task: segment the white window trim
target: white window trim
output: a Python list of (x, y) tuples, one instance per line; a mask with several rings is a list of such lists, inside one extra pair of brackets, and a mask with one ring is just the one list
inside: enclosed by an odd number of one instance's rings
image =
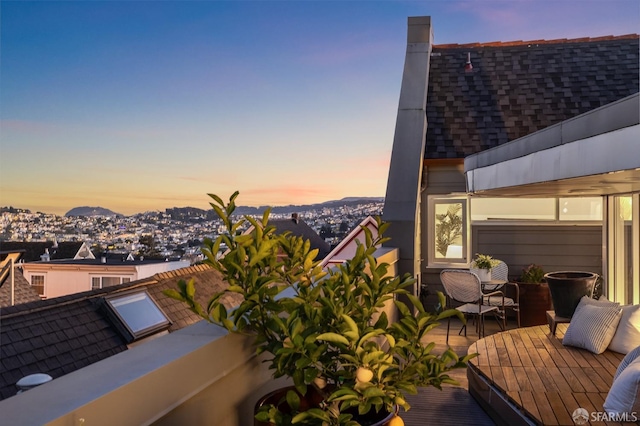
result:
[[(429, 195), (427, 198), (428, 202), (427, 215), (427, 238), (428, 244), (427, 249), (428, 251), (427, 268), (460, 267), (468, 267), (470, 257), (470, 240), (469, 229), (470, 231), (469, 199), (466, 194), (450, 194), (445, 195)], [(458, 202), (462, 203), (463, 225), (462, 233), (463, 259), (457, 259), (435, 258), (435, 239), (433, 233), (435, 230), (435, 208), (437, 204), (451, 203)]]
[(43, 282), (42, 289), (43, 287), (42, 294), (38, 293), (41, 298), (46, 298), (47, 287), (46, 283), (47, 285), (46, 273), (31, 273), (29, 277), (29, 283), (31, 287), (35, 289), (35, 287), (32, 283), (34, 277), (41, 277), (43, 278)]

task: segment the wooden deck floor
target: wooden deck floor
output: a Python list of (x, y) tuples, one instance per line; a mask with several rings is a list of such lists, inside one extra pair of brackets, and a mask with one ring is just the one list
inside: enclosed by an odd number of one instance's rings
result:
[[(458, 426), (472, 424), (476, 426), (491, 426), (495, 424), (468, 392), (468, 384), (466, 368), (453, 371), (450, 375), (460, 383), (458, 387), (445, 385), (443, 391), (433, 388), (427, 388), (421, 389), (418, 395), (408, 397), (408, 401), (412, 406), (411, 410), (401, 414), (406, 426), (421, 426), (433, 424)], [(466, 336), (457, 334), (461, 327), (461, 322), (452, 319), (449, 340), (449, 345), (458, 355), (463, 356), (467, 354), (469, 346), (477, 341), (478, 337), (471, 325)], [(435, 353), (441, 353), (447, 348), (446, 339), (446, 321), (427, 335), (427, 340), (436, 343)], [(497, 322), (493, 320), (486, 320), (485, 331), (487, 335), (501, 331)], [(513, 328), (516, 323), (511, 320), (507, 328)]]

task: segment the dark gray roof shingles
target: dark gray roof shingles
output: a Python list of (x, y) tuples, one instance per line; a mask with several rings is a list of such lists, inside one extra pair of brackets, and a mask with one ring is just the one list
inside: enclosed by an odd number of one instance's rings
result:
[[(21, 378), (32, 373), (45, 373), (56, 378), (126, 350), (126, 342), (102, 310), (99, 302), (102, 296), (136, 288), (145, 289), (160, 306), (172, 322), (170, 331), (178, 330), (202, 319), (191, 311), (185, 304), (169, 298), (162, 293), (166, 288), (176, 288), (178, 279), (194, 279), (196, 283), (196, 297), (204, 306), (213, 293), (221, 291), (227, 286), (218, 272), (205, 265), (199, 265), (157, 274), (150, 278), (101, 289), (7, 307), (0, 309), (0, 400), (9, 397), (18, 392), (15, 383)], [(227, 303), (229, 307), (238, 303), (238, 299), (230, 298)]]
[[(639, 39), (637, 35), (591, 39), (434, 46), (430, 62), (427, 102), (427, 126), (425, 159), (461, 158), (503, 144), (638, 92), (639, 88)], [(473, 71), (466, 73), (464, 67), (470, 52)]]

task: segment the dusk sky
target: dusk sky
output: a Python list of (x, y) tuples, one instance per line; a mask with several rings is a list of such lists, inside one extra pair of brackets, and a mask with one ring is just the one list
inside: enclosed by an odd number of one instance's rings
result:
[(183, 206), (208, 208), (207, 192), (227, 197), (235, 190), (240, 190), (239, 205), (277, 205), (321, 202), (349, 196), (384, 196), (385, 192), (406, 47), (407, 17), (431, 15), (436, 44), (592, 37), (640, 33), (640, 3), (636, 0), (439, 1), (1, 1), (0, 8), (0, 204), (61, 215), (76, 206), (100, 206), (125, 214)]

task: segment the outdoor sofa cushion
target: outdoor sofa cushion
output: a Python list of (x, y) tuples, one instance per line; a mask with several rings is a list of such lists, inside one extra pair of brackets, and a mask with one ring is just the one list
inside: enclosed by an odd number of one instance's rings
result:
[(599, 354), (605, 351), (609, 345), (615, 333), (622, 314), (622, 311), (618, 303), (597, 301), (585, 296), (580, 301), (572, 317), (569, 325), (563, 339), (563, 345), (578, 347), (589, 351), (593, 353)]
[(610, 350), (620, 353), (627, 354), (632, 350), (640, 345), (640, 305), (626, 305), (622, 307), (622, 315), (615, 334), (608, 348)]
[(605, 400), (603, 407), (607, 413), (621, 415), (635, 413), (640, 413), (640, 397), (639, 393), (640, 385), (640, 347), (639, 347), (628, 353), (619, 366), (610, 389)]

